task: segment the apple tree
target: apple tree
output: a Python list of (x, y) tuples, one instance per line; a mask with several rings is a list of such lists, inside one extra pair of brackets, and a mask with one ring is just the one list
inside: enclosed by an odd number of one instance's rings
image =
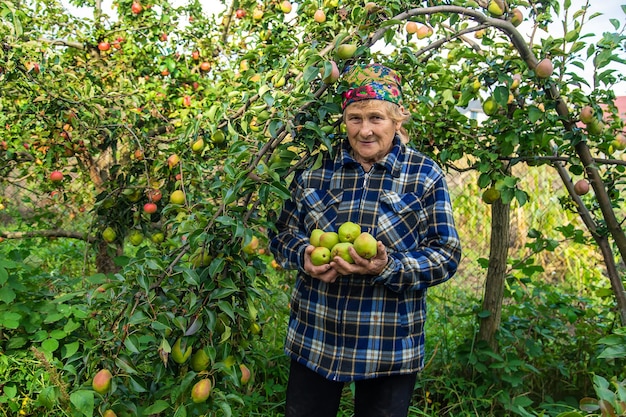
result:
[[(403, 74), (406, 102), (414, 117), (407, 127), (411, 143), (452, 169), (462, 166), (479, 171), (479, 187), (490, 191), (495, 222), (486, 299), (494, 320), (483, 336), (490, 340), (497, 324), (506, 252), (501, 241), (508, 227), (508, 208), (514, 201), (522, 205), (532, 196), (520, 187), (513, 166), (552, 163), (568, 188), (569, 206), (578, 211), (604, 256), (623, 323), (626, 304), (612, 246), (626, 259), (621, 190), (623, 121), (618, 117), (612, 85), (621, 80), (621, 74), (607, 65), (623, 61), (617, 53), (624, 41), (619, 22), (596, 45), (586, 43), (581, 29), (592, 17), (589, 5), (574, 11), (569, 1), (430, 2), (421, 5), (399, 0), (375, 2), (242, 0), (230, 2), (215, 16), (195, 1), (178, 5), (162, 0), (114, 0), (112, 10), (105, 10), (101, 2), (73, 1), (93, 13), (88, 17), (73, 16), (53, 0), (18, 2), (0, 0), (0, 124), (4, 129), (0, 144), (1, 203), (23, 230), (0, 230), (3, 239), (37, 236), (81, 239), (88, 243), (96, 268), (78, 292), (65, 296), (93, 313), (84, 325), (70, 326), (59, 344), (38, 344), (24, 314), (13, 315), (20, 338), (11, 349), (38, 348), (53, 368), (66, 370), (67, 390), (49, 390), (52, 406), (87, 414), (111, 408), (119, 415), (200, 415), (213, 406), (228, 414), (249, 382), (244, 375), (267, 363), (254, 347), (263, 330), (269, 307), (263, 304), (263, 289), (269, 267), (264, 247), (294, 170), (314, 165), (319, 155), (342, 137), (339, 72), (350, 63), (378, 60)], [(561, 36), (534, 37), (560, 13), (571, 8), (572, 16)], [(488, 117), (482, 124), (459, 112), (473, 100), (480, 100)], [(592, 57), (596, 75), (592, 84), (570, 69), (583, 66)], [(594, 194), (580, 197), (571, 178), (586, 176)], [(110, 386), (92, 386), (93, 376), (102, 368), (112, 371)], [(583, 126), (577, 123), (588, 106), (594, 116)], [(530, 27), (528, 40), (517, 28), (523, 19)], [(76, 321), (66, 316), (45, 328)]]

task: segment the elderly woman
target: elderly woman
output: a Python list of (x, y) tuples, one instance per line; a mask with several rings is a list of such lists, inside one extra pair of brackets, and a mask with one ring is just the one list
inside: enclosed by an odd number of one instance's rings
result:
[[(443, 172), (435, 162), (404, 144), (399, 134), (409, 115), (403, 106), (400, 77), (393, 70), (378, 64), (351, 66), (342, 77), (349, 88), (343, 93), (343, 117), (348, 139), (340, 144), (333, 156), (327, 154), (319, 168), (298, 172), (291, 185), (292, 197), (285, 203), (269, 247), (284, 268), (299, 270), (291, 302), (291, 310), (285, 350), (291, 360), (286, 402), (286, 417), (336, 417), (343, 387), (346, 382), (355, 382), (355, 417), (407, 416), (417, 374), (424, 365), (424, 329), (427, 288), (442, 283), (455, 274), (461, 254), (460, 243), (454, 224), (450, 199)], [(337, 231), (340, 225), (348, 221), (356, 223), (377, 238), (377, 253), (371, 260), (360, 257), (353, 248), (349, 248), (354, 264), (337, 256), (327, 264), (316, 266), (311, 261), (310, 233), (317, 228), (327, 231)]]

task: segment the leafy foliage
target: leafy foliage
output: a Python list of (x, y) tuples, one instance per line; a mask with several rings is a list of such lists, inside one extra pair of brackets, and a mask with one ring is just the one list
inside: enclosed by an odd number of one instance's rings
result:
[[(314, 165), (319, 155), (343, 137), (340, 110), (342, 83), (324, 84), (321, 73), (335, 59), (340, 69), (353, 62), (381, 61), (397, 69), (405, 79), (406, 105), (414, 117), (407, 127), (412, 144), (453, 170), (476, 170), (478, 188), (497, 187), (503, 201), (524, 204), (531, 198), (510, 168), (565, 160), (573, 177), (589, 171), (591, 165), (580, 160), (577, 149), (583, 144), (616, 161), (596, 160), (609, 199), (585, 198), (602, 237), (612, 232), (606, 209), (623, 207), (623, 152), (615, 147), (615, 134), (623, 129), (611, 87), (624, 76), (611, 66), (624, 60), (617, 54), (625, 38), (618, 24), (595, 45), (585, 42), (586, 7), (574, 13), (574, 28), (567, 28), (563, 37), (548, 36), (511, 48), (513, 29), (502, 30), (503, 19), (495, 19), (471, 1), (461, 7), (444, 2), (424, 8), (402, 0), (388, 1), (371, 7), (334, 0), (299, 2), (292, 13), (285, 14), (274, 0), (229, 2), (218, 16), (206, 13), (199, 1), (178, 6), (166, 1), (117, 0), (112, 11), (97, 9), (98, 2), (72, 2), (94, 12), (92, 17), (72, 16), (55, 1), (35, 0), (24, 3), (0, 0), (0, 124), (4, 129), (0, 144), (1, 239), (40, 236), (78, 239), (49, 256), (35, 243), (3, 245), (0, 260), (0, 364), (4, 382), (0, 400), (12, 412), (93, 416), (111, 407), (119, 415), (254, 415), (256, 407), (267, 407), (262, 415), (279, 414), (286, 366), (279, 347), (288, 303), (265, 245), (294, 169)], [(598, 370), (590, 357), (592, 341), (577, 334), (604, 335), (605, 316), (588, 308), (588, 300), (530, 285), (539, 269), (531, 259), (516, 264), (507, 293), (512, 302), (500, 335), (503, 351), (494, 352), (465, 335), (441, 338), (458, 360), (458, 369), (442, 361), (432, 379), (444, 394), (424, 393), (425, 408), (461, 414), (500, 412), (524, 414), (531, 404), (544, 402), (538, 385), (546, 374), (580, 388), (585, 372)], [(510, 1), (510, 6), (527, 6), (528, 19), (540, 30), (568, 3)], [(498, 105), (495, 114), (480, 123), (461, 111), (471, 103), (490, 97)], [(434, 27), (436, 36), (424, 44), (398, 29), (409, 19)], [(602, 130), (573, 126), (584, 104), (605, 116)], [(553, 78), (539, 79), (529, 61), (533, 54), (552, 57), (556, 70)], [(102, 396), (91, 388), (91, 378), (102, 367), (113, 371), (112, 389)], [(189, 391), (200, 378), (211, 378), (213, 390), (207, 403), (194, 404)], [(348, 43), (358, 46), (353, 59), (343, 60), (334, 53), (338, 45)], [(589, 57), (595, 68), (593, 80), (584, 79), (571, 68), (584, 66)], [(208, 368), (192, 367), (192, 354), (201, 351), (209, 358)], [(551, 250), (555, 242), (537, 234), (534, 251)], [(251, 383), (242, 384), (239, 364), (246, 364), (254, 374)], [(572, 108), (563, 114), (562, 99), (552, 94), (555, 85)], [(323, 25), (313, 20), (313, 14), (322, 6), (327, 18)], [(560, 361), (561, 356), (581, 366), (576, 374)], [(581, 239), (580, 232), (565, 224), (562, 233)], [(54, 169), (65, 174), (61, 183), (48, 179)], [(488, 29), (480, 41), (469, 41), (470, 33)], [(145, 203), (157, 204), (156, 212), (143, 210)], [(576, 210), (570, 199), (562, 201), (566, 208)], [(462, 311), (465, 318), (482, 312)]]

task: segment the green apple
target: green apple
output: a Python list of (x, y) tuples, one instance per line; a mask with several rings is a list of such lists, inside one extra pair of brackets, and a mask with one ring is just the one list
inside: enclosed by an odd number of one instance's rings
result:
[(369, 259), (374, 257), (377, 253), (377, 241), (371, 234), (367, 232), (363, 232), (354, 240), (353, 245), (358, 255), (364, 258)]
[(310, 244), (317, 247), (320, 246), (320, 239), (321, 235), (325, 232), (321, 229), (317, 228), (311, 232), (309, 239)]
[(114, 241), (116, 237), (116, 233), (114, 229), (111, 227), (106, 227), (102, 233), (102, 235), (103, 239), (108, 243), (110, 243)]
[(320, 236), (319, 241), (319, 245), (328, 248), (330, 251), (338, 242), (339, 244), (339, 237), (337, 232), (336, 232), (328, 231), (330, 232), (325, 232)]
[(144, 237), (142, 233), (138, 230), (132, 230), (128, 236), (130, 242), (133, 246), (137, 246), (141, 244), (143, 241)]
[(313, 265), (318, 266), (330, 263), (331, 255), (331, 251), (327, 247), (319, 246), (314, 249), (311, 253), (311, 261)]
[(622, 133), (618, 133), (615, 137), (611, 144), (615, 150), (620, 151), (625, 150), (626, 148), (626, 136)]
[(483, 192), (482, 197), (483, 201), (487, 204), (491, 204), (498, 200), (500, 197), (500, 191), (495, 188), (496, 187), (490, 187)]
[(183, 342), (182, 338), (178, 338), (172, 348), (170, 355), (175, 362), (181, 364), (187, 361), (187, 360), (192, 354), (192, 346), (185, 343), (187, 342)]
[(356, 45), (352, 44), (342, 44), (337, 47), (336, 52), (337, 57), (343, 60), (347, 59), (352, 58), (357, 49)]
[(204, 148), (204, 142), (203, 138), (199, 138), (191, 144), (191, 148), (193, 153), (201, 153)]
[(524, 18), (523, 14), (520, 9), (516, 8), (515, 8), (511, 10), (511, 20), (510, 20), (513, 25), (517, 27), (518, 26), (522, 23)]
[(502, 1), (503, 0), (490, 0), (490, 1), (488, 5), (488, 10), (492, 16), (502, 16), (504, 13), (504, 5)]
[(355, 262), (349, 252), (349, 248), (354, 246), (351, 242), (340, 242), (335, 245), (331, 251), (331, 257), (334, 258), (338, 256), (343, 259), (347, 262), (352, 264)]
[(494, 98), (490, 97), (484, 101), (482, 106), (484, 111), (486, 115), (490, 116), (495, 114), (498, 110), (498, 105)]
[(210, 363), (210, 358), (203, 349), (198, 349), (191, 357), (191, 366), (194, 371), (199, 372), (207, 369)]
[(604, 128), (604, 123), (601, 121), (597, 119), (593, 119), (590, 123), (586, 125), (588, 133), (592, 135), (599, 135), (603, 132)]
[(320, 69), (320, 73), (322, 77), (322, 81), (326, 84), (332, 84), (336, 82), (339, 78), (340, 72), (336, 63), (336, 62), (331, 60), (329, 62), (330, 72), (326, 67), (326, 63), (323, 68)]
[(339, 242), (353, 242), (361, 233), (361, 226), (353, 222), (349, 221), (344, 223), (339, 227), (338, 232)]
[(170, 203), (175, 204), (181, 205), (185, 203), (186, 198), (185, 197), (185, 193), (181, 190), (174, 190), (170, 196)]

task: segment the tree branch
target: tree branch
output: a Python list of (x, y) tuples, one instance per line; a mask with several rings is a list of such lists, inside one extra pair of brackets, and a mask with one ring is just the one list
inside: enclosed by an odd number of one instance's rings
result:
[(24, 239), (41, 237), (52, 238), (69, 238), (81, 240), (91, 243), (95, 241), (95, 237), (87, 235), (86, 233), (54, 229), (52, 230), (44, 230), (21, 232), (0, 231), (0, 237), (8, 239)]

